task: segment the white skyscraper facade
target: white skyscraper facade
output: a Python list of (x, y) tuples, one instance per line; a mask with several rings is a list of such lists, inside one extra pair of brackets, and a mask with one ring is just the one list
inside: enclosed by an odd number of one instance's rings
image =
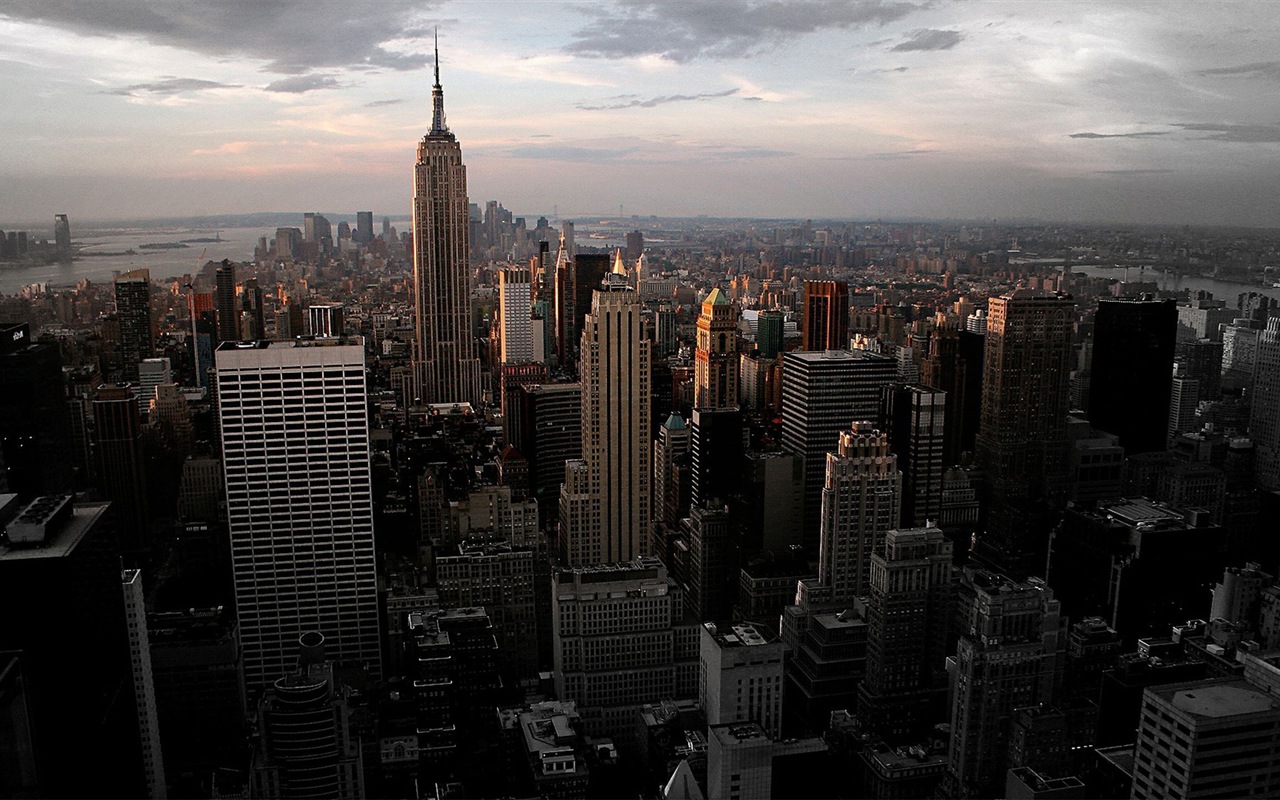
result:
[(433, 89), (433, 119), (431, 129), (419, 142), (414, 173), (413, 219), (414, 287), (418, 397), (422, 403), (481, 402), (480, 362), (477, 357), (470, 315), (469, 214), (466, 175), (460, 144), (445, 122), (437, 52), (436, 77)]
[(499, 317), (501, 328), (501, 361), (505, 363), (527, 363), (534, 360), (531, 302), (531, 291), (530, 274), (527, 268), (504, 268), (499, 273)]
[(308, 630), (323, 633), (331, 660), (360, 664), (377, 674), (381, 670), (371, 495), (370, 458), (363, 340), (358, 338), (222, 344), (215, 354), (229, 527), (246, 688), (250, 695), (296, 668), (299, 636)]
[(869, 592), (871, 559), (874, 554), (883, 555), (887, 531), (899, 527), (902, 475), (897, 468), (896, 457), (890, 450), (888, 438), (870, 423), (856, 423), (852, 429), (841, 432), (837, 451), (827, 455), (826, 481), (822, 494), (822, 507), (819, 571), (819, 581), (830, 588), (833, 602), (848, 602)]
[(132, 672), (140, 742), (142, 750), (144, 772), (149, 797), (159, 800), (167, 798), (167, 788), (158, 722), (154, 680), (141, 573), (138, 569), (122, 570), (121, 578), (129, 641)]

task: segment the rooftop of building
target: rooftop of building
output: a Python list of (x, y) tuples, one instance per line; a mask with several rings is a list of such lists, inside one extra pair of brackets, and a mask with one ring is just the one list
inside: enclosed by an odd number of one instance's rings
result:
[(355, 336), (329, 337), (320, 337), (311, 336), (282, 340), (224, 341), (215, 348), (218, 352), (228, 351), (277, 350), (285, 350), (297, 348), (345, 346), (356, 345), (363, 346), (363, 337)]
[(1213, 681), (1201, 681), (1159, 686), (1148, 689), (1150, 693), (1191, 716), (1208, 719), (1218, 719), (1244, 716), (1268, 712), (1280, 713), (1280, 699), (1275, 698), (1242, 679), (1224, 679)]
[(66, 519), (59, 524), (51, 525), (40, 542), (27, 545), (16, 545), (6, 537), (0, 540), (0, 564), (21, 561), (33, 561), (60, 558), (70, 555), (109, 508), (108, 502), (73, 505)]
[(747, 723), (736, 723), (710, 726), (708, 735), (722, 746), (734, 747), (739, 746), (760, 746), (769, 747), (772, 742), (761, 726), (753, 722)]
[(805, 351), (789, 351), (784, 354), (784, 360), (791, 361), (797, 361), (807, 364), (835, 362), (871, 361), (896, 363), (895, 359), (885, 355), (865, 350), (841, 350)]
[(926, 769), (930, 771), (945, 769), (948, 760), (947, 751), (931, 752), (922, 745), (915, 745), (907, 747), (892, 747), (882, 742), (874, 746), (867, 747), (864, 752), (864, 757), (876, 771), (882, 774), (891, 774), (905, 770)]
[(703, 627), (721, 647), (728, 647), (732, 648), (760, 646), (776, 642), (777, 638), (776, 633), (762, 626), (749, 622), (744, 622), (728, 625), (718, 625), (713, 622), (705, 622)]

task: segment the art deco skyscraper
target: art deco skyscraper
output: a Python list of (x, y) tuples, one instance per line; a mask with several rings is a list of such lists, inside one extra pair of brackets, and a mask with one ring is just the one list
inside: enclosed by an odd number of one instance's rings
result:
[(846, 603), (866, 594), (870, 587), (871, 558), (873, 554), (883, 554), (885, 537), (889, 530), (897, 528), (900, 521), (902, 474), (897, 468), (897, 457), (891, 452), (888, 437), (866, 422), (854, 422), (852, 429), (840, 432), (837, 452), (827, 453), (825, 486), (822, 492), (819, 582), (831, 589), (831, 602)]
[(737, 316), (735, 307), (719, 289), (715, 287), (703, 301), (701, 314), (697, 321), (697, 342), (695, 372), (695, 407), (709, 409), (737, 408), (738, 404), (738, 377)]
[(610, 272), (594, 295), (591, 313), (587, 315), (581, 338), (580, 367), (582, 390), (582, 459), (567, 461), (560, 501), (561, 551), (565, 564), (575, 566), (622, 562), (650, 553), (650, 472), (652, 465), (650, 367), (650, 343), (643, 332), (641, 300), (622, 275)]
[(437, 51), (431, 128), (419, 143), (414, 174), (413, 223), (415, 316), (418, 397), (422, 403), (479, 402), (481, 395), (480, 367), (470, 321), (469, 208), (461, 146), (446, 125)]
[(216, 353), (217, 385), (234, 581), (243, 653), (246, 690), (251, 696), (292, 671), (297, 664), (299, 636), (309, 631), (322, 632), (332, 659), (380, 671), (379, 632), (363, 343), (359, 338), (222, 344)]

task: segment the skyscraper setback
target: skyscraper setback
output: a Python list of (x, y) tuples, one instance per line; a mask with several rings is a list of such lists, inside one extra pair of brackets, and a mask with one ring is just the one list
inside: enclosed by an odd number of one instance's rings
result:
[(414, 171), (413, 228), (417, 398), (424, 403), (479, 402), (481, 398), (480, 367), (470, 323), (469, 208), (461, 146), (445, 122), (442, 87), (439, 78), (439, 59), (437, 51), (431, 128), (419, 143)]

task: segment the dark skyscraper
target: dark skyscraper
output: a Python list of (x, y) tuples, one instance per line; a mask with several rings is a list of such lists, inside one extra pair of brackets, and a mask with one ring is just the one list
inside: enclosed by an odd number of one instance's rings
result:
[[(0, 605), (12, 611), (0, 627), (0, 651), (17, 651), (24, 677), (28, 723), (34, 752), (39, 790), (28, 797), (138, 797), (144, 794), (142, 762), (131, 682), (129, 644), (113, 519), (107, 502), (74, 506), (69, 496), (45, 496), (25, 508), (6, 525), (7, 538), (0, 542)], [(67, 748), (69, 730), (95, 741), (94, 747)], [(10, 788), (7, 775), (0, 777), (0, 792)], [(0, 754), (10, 745), (0, 737)], [(66, 626), (74, 619), (74, 635)]]
[(54, 228), (55, 244), (55, 252), (57, 260), (61, 262), (68, 262), (72, 261), (71, 232), (67, 214), (56, 214)]
[(373, 240), (373, 213), (370, 211), (357, 211), (357, 224), (355, 233), (353, 237), (360, 243), (367, 244)]
[(240, 339), (238, 327), (239, 315), (236, 300), (236, 289), (235, 266), (225, 259), (215, 272), (214, 305), (217, 323), (217, 343), (224, 341), (236, 341)]
[(437, 53), (435, 83), (432, 90), (433, 114), (431, 129), (419, 142), (414, 170), (413, 225), (417, 397), (424, 403), (468, 402), (477, 404), (481, 398), (480, 365), (471, 326), (469, 242), (469, 205), (467, 195), (466, 172), (459, 141), (446, 125)]
[(113, 511), (119, 524), (121, 552), (135, 559), (145, 553), (149, 544), (149, 508), (145, 465), (142, 450), (141, 421), (137, 399), (127, 384), (98, 386), (93, 403), (93, 411), (96, 428), (100, 475), (105, 493), (113, 502)]
[(27, 324), (0, 324), (0, 447), (9, 490), (29, 499), (37, 495), (67, 492), (72, 489), (72, 434), (64, 380), (57, 345), (50, 343), (32, 343)]
[(783, 424), (781, 441), (783, 449), (804, 459), (802, 513), (805, 547), (816, 553), (819, 537), (822, 495), (827, 454), (836, 449), (841, 431), (857, 420), (876, 420), (881, 412), (883, 389), (895, 379), (896, 365), (893, 359), (866, 351), (835, 351), (820, 352), (790, 352), (783, 355)]
[(944, 460), (948, 399), (945, 392), (921, 386), (895, 386), (887, 389), (885, 414), (891, 448), (898, 459), (898, 466), (903, 471), (902, 516), (903, 523), (919, 527), (937, 523), (941, 516), (943, 473), (946, 466)]
[(769, 360), (776, 358), (782, 351), (785, 319), (782, 311), (772, 310), (761, 311), (758, 318), (757, 341), (758, 357)]
[(1164, 450), (1166, 444), (1177, 322), (1177, 307), (1173, 300), (1120, 299), (1100, 301), (1095, 320), (1089, 408), (1089, 418), (1095, 427), (1118, 436), (1128, 454)]
[(141, 269), (122, 274), (115, 280), (115, 293), (117, 314), (120, 330), (118, 353), (121, 370), (124, 380), (138, 381), (138, 366), (140, 361), (154, 356), (154, 334), (152, 324), (150, 302), (150, 278), (148, 269)]
[(991, 299), (986, 340), (981, 421), (977, 439), (978, 458), (986, 470), (992, 498), (986, 535), (977, 544), (986, 561), (1018, 578), (1040, 571), (1048, 532), (1035, 530), (1028, 520), (1033, 509), (1055, 503), (1064, 489), (1068, 446), (1067, 419), (1075, 302), (1070, 296), (1050, 294), (1022, 288)]
[(842, 281), (821, 280), (805, 282), (804, 288), (803, 351), (841, 350), (849, 348), (849, 307), (848, 284)]

